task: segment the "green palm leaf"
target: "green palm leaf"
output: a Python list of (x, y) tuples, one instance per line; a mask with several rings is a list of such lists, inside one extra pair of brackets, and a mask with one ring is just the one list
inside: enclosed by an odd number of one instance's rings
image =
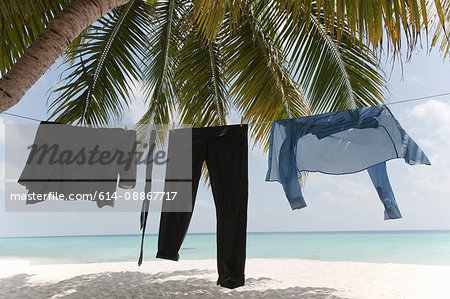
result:
[(215, 0), (194, 0), (194, 13), (193, 17), (195, 18), (197, 25), (201, 30), (200, 32), (205, 39), (210, 41), (214, 41), (222, 28), (222, 25), (224, 21), (227, 10), (229, 10), (229, 1)]
[(170, 0), (158, 2), (156, 11), (156, 27), (152, 36), (148, 44), (148, 51), (144, 63), (144, 89), (149, 106), (148, 110), (139, 122), (142, 125), (147, 123), (164, 124), (169, 123), (170, 115), (173, 110), (175, 100), (173, 86), (174, 70), (176, 67), (179, 48), (179, 44), (182, 40), (182, 21), (186, 8), (186, 2), (182, 0)]
[[(441, 27), (445, 25), (444, 11), (448, 6), (447, 0), (434, 0), (429, 2), (437, 14), (431, 15), (427, 14), (426, 0), (414, 1), (397, 0), (393, 1), (372, 1), (312, 0), (275, 0), (273, 1), (263, 1), (268, 5), (276, 5), (279, 10), (292, 15), (294, 21), (309, 20), (311, 16), (322, 19), (325, 32), (339, 41), (344, 30), (348, 31), (352, 37), (364, 37), (364, 43), (355, 44), (359, 46), (371, 45), (375, 48), (383, 46), (383, 41), (387, 41), (395, 53), (399, 53), (403, 38), (410, 54), (415, 47), (423, 29), (427, 30), (428, 24), (437, 21)], [(214, 39), (225, 9), (236, 14), (256, 1), (229, 1), (207, 0), (195, 0), (195, 17), (199, 24), (199, 29), (209, 41)]]
[[(147, 110), (143, 116), (138, 122), (136, 127), (139, 141), (145, 142), (148, 138), (149, 131), (153, 125), (162, 125), (169, 124), (172, 114), (175, 108), (174, 73), (177, 66), (180, 47), (183, 39), (183, 32), (187, 29), (185, 20), (187, 11), (189, 10), (189, 2), (182, 0), (170, 0), (166, 1), (158, 1), (156, 11), (155, 25), (148, 42), (143, 67), (144, 71), (143, 84), (146, 102), (148, 106)], [(158, 130), (158, 141), (163, 142), (166, 137), (166, 131)]]
[[(379, 61), (373, 52), (364, 44), (358, 49), (353, 44), (361, 42), (352, 36), (350, 30), (346, 29), (342, 30), (340, 40), (332, 36), (325, 30), (323, 18), (318, 19), (314, 14), (310, 14), (308, 22), (299, 19), (296, 23), (291, 14), (286, 16), (289, 25), (284, 27), (280, 33), (278, 39), (284, 42), (284, 47), (290, 59), (290, 68), (293, 75), (306, 92), (313, 112), (319, 113), (380, 104), (383, 100), (386, 83)], [(337, 19), (333, 31), (338, 31)], [(316, 11), (314, 5), (312, 10)]]
[(234, 104), (243, 116), (246, 122), (259, 123), (251, 127), (251, 134), (257, 144), (262, 145), (267, 149), (270, 132), (271, 121), (282, 118), (299, 117), (311, 114), (304, 95), (292, 79), (286, 67), (285, 61), (279, 48), (270, 36), (266, 35), (258, 21), (251, 12), (247, 10), (242, 17), (242, 25), (237, 28), (236, 35), (225, 41), (226, 46), (224, 47), (227, 77), (231, 83), (231, 93)]
[(177, 95), (179, 99), (178, 110), (179, 110), (181, 122), (191, 124), (197, 127), (201, 127), (215, 125), (224, 125), (226, 122), (226, 117), (229, 107), (226, 94), (228, 85), (224, 75), (224, 64), (219, 51), (219, 46), (214, 42), (207, 44), (202, 43), (197, 30), (192, 30), (183, 42), (183, 46), (180, 51), (179, 62), (175, 75), (175, 80), (177, 83)]
[(103, 125), (112, 121), (116, 121), (121, 117), (124, 104), (128, 105), (130, 98), (131, 82), (140, 80), (141, 76), (140, 64), (147, 42), (147, 34), (151, 29), (149, 21), (152, 17), (151, 8), (144, 0), (133, 0), (126, 5), (116, 8), (112, 12), (101, 18), (86, 31), (79, 46), (73, 47), (65, 60), (70, 61), (74, 56), (78, 60), (65, 71), (70, 73), (60, 83), (65, 84), (53, 91), (60, 94), (52, 103), (48, 109), (52, 111), (51, 118), (55, 117), (58, 122), (69, 123)]
[[(178, 101), (177, 106), (180, 116), (180, 121), (185, 124), (190, 124), (196, 127), (214, 126), (226, 124), (226, 119), (230, 106), (227, 100), (227, 93), (228, 83), (225, 77), (223, 56), (219, 49), (221, 47), (214, 41), (207, 43), (203, 42), (203, 37), (197, 30), (196, 24), (184, 40), (179, 57), (179, 63), (175, 73), (175, 78)], [(209, 184), (209, 173), (205, 163), (202, 164), (202, 175), (205, 184)], [(219, 33), (218, 38), (220, 40), (224, 38)]]
[[(410, 51), (414, 49), (421, 34), (421, 30), (428, 27), (428, 23), (433, 20), (433, 16), (428, 16), (425, 0), (415, 1), (396, 0), (392, 1), (363, 1), (319, 0), (315, 1), (311, 0), (276, 0), (280, 9), (292, 15), (293, 19), (297, 21), (301, 19), (308, 20), (312, 15), (321, 20), (326, 32), (339, 40), (343, 31), (347, 31), (353, 38), (358, 37), (362, 37), (360, 46), (366, 45), (371, 45), (375, 48), (383, 46), (383, 41), (387, 40), (395, 53), (400, 50), (402, 42), (402, 35), (406, 40), (406, 45)], [(437, 11), (438, 15), (442, 15), (441, 0), (434, 0), (433, 5)], [(444, 19), (439, 17), (440, 24), (444, 26)]]

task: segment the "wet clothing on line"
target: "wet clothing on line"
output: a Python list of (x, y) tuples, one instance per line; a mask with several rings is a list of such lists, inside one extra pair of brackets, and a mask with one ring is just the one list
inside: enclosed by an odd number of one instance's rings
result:
[(385, 219), (395, 219), (401, 217), (387, 174), (386, 161), (397, 158), (403, 158), (409, 165), (420, 164), (431, 165), (426, 155), (400, 125), (391, 112), (384, 104), (378, 106), (333, 112), (299, 118), (278, 120), (273, 122), (271, 131), (266, 181), (277, 181), (281, 183), (292, 209), (299, 209), (306, 206), (298, 180), (301, 176), (301, 171), (320, 172), (327, 174), (346, 174), (358, 172), (367, 169), (373, 184), (385, 208)]
[[(159, 234), (157, 258), (173, 260), (177, 261), (179, 257), (178, 253), (187, 232), (191, 218), (203, 165), (206, 161), (216, 210), (217, 228), (217, 262), (219, 278), (216, 284), (229, 288), (235, 288), (244, 285), (245, 276), (244, 274), (246, 251), (247, 206), (248, 200), (248, 145), (247, 134), (248, 126), (231, 125), (215, 127), (171, 130), (169, 136), (168, 162), (166, 172), (165, 192), (178, 192), (178, 200), (170, 201), (164, 201), (161, 216)], [(187, 162), (191, 162), (191, 167), (179, 167)], [(192, 146), (192, 152), (185, 149)]]
[[(69, 195), (80, 194), (100, 194), (100, 192), (109, 192), (111, 196), (116, 190), (117, 185), (122, 188), (127, 189), (134, 188), (136, 181), (136, 131), (117, 128), (96, 128), (80, 127), (64, 124), (48, 122), (42, 122), (39, 126), (25, 166), (18, 181), (27, 188), (29, 194), (33, 193), (45, 195), (51, 192), (64, 195), (65, 199), (69, 199)], [(98, 195), (95, 199), (98, 207), (115, 205), (113, 200), (101, 200)], [(27, 204), (36, 203), (44, 200), (27, 200)]]

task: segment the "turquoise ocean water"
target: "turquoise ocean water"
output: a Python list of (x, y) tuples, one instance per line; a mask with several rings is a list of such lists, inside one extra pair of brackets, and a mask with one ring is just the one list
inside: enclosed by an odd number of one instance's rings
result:
[[(385, 263), (399, 263), (445, 265), (450, 265), (450, 231), (378, 231), (374, 232), (311, 232), (267, 233), (249, 233), (247, 244), (247, 258), (295, 258), (332, 261), (355, 261)], [(34, 263), (79, 263), (137, 261), (140, 245), (140, 235), (121, 235), (119, 236), (91, 236), (57, 237), (5, 238), (0, 238), (0, 261), (6, 259), (23, 259), (30, 260)], [(216, 234), (188, 234), (180, 251), (180, 259), (216, 259)], [(157, 235), (147, 235), (145, 242), (145, 260), (155, 260), (157, 241)]]

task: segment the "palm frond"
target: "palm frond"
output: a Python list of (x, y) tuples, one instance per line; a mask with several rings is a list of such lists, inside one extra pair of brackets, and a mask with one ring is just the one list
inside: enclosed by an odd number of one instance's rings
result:
[(131, 82), (140, 80), (141, 76), (140, 63), (145, 51), (144, 47), (147, 43), (147, 35), (150, 30), (151, 9), (145, 0), (133, 0), (127, 4), (117, 8), (94, 23), (82, 38), (80, 45), (71, 49), (71, 53), (67, 56), (66, 61), (76, 56), (77, 61), (67, 68), (68, 75), (62, 81), (63, 85), (55, 90), (60, 95), (50, 104), (49, 109), (52, 113), (50, 118), (55, 117), (57, 121), (65, 123), (90, 124), (98, 126), (120, 119), (124, 106), (130, 102)]
[[(424, 0), (413, 0), (375, 1), (377, 0), (355, 2), (338, 0), (305, 0), (301, 1), (295, 0), (275, 0), (281, 10), (291, 14), (294, 20), (309, 20), (312, 15), (318, 19), (322, 19), (322, 23), (326, 32), (331, 36), (339, 41), (344, 30), (347, 30), (352, 38), (360, 37), (360, 46), (371, 45), (375, 48), (383, 46), (386, 38), (394, 53), (398, 53), (401, 47), (402, 41), (402, 36), (406, 39), (405, 43), (408, 49), (409, 53), (414, 49), (421, 34), (422, 29), (428, 30), (428, 24), (432, 21), (434, 16), (427, 15), (427, 9)], [(432, 4), (437, 13), (438, 20), (441, 26), (445, 26), (445, 20), (443, 16), (443, 9), (441, 3), (447, 0), (434, 0)], [(314, 6), (318, 9), (314, 12)]]
[(0, 75), (4, 76), (8, 71), (37, 37), (40, 33), (56, 15), (60, 11), (71, 1), (69, 0), (2, 0), (0, 3)]
[[(294, 21), (292, 14), (286, 15), (281, 14), (279, 18), (286, 18), (287, 24), (279, 32), (277, 40), (283, 43), (283, 48), (289, 58), (290, 69), (294, 77), (306, 93), (312, 110), (316, 113), (348, 109), (379, 104), (383, 102), (387, 84), (378, 59), (371, 49), (363, 44), (359, 48), (355, 47), (355, 42), (360, 43), (359, 39), (352, 37), (350, 29), (343, 29), (339, 40), (328, 33), (331, 29), (325, 30), (324, 18), (317, 18), (315, 14), (310, 13), (308, 22), (302, 20)], [(335, 20), (333, 32), (338, 30), (338, 19)], [(317, 10), (314, 4), (311, 8), (313, 12)]]
[(241, 14), (248, 2), (244, 0), (222, 1), (224, 0), (193, 0), (194, 8), (193, 15), (198, 27), (198, 31), (201, 35), (203, 40), (207, 43), (213, 42), (219, 33), (223, 29), (223, 25), (225, 22), (225, 18), (228, 26), (228, 31), (233, 33), (236, 28), (239, 24)]
[(310, 111), (303, 93), (300, 88), (292, 79), (286, 67), (285, 61), (279, 48), (269, 36), (265, 34), (258, 21), (250, 10), (243, 15), (242, 25), (237, 28), (236, 35), (225, 41), (225, 60), (227, 67), (226, 72), (228, 80), (232, 82), (230, 93), (233, 97), (233, 102), (247, 122), (259, 123), (251, 127), (251, 135), (256, 143), (263, 146), (267, 151), (270, 132), (271, 120), (309, 115)]
[[(436, 10), (434, 5), (428, 4), (429, 14), (433, 16), (439, 15), (439, 18), (435, 17), (431, 25), (433, 28), (433, 35), (431, 44), (431, 48), (438, 47), (443, 54), (444, 59), (449, 58), (450, 50), (450, 0), (442, 0), (442, 15)], [(441, 21), (437, 21), (443, 18), (446, 25), (444, 26), (441, 25)]]
[[(274, 0), (272, 1), (263, 1), (268, 5), (277, 5), (280, 10), (292, 15), (294, 20), (309, 20), (311, 16), (322, 19), (324, 30), (331, 36), (339, 41), (344, 30), (348, 30), (353, 38), (362, 37), (358, 46), (371, 45), (375, 48), (382, 47), (384, 42), (388, 41), (388, 46), (392, 48), (394, 53), (399, 53), (403, 38), (410, 54), (415, 47), (423, 29), (428, 32), (428, 25), (436, 19), (442, 28), (446, 23), (444, 15), (447, 0), (429, 0), (437, 15), (429, 15), (425, 4), (426, 0), (404, 0), (384, 1), (374, 0), (354, 1), (332, 0)], [(196, 19), (200, 21), (200, 32), (204, 33), (206, 37), (213, 37), (217, 31), (218, 25), (224, 14), (224, 10), (232, 12), (236, 15), (255, 1), (229, 1), (207, 0), (195, 0), (196, 12)], [(314, 5), (318, 10), (313, 11)]]
[(194, 6), (193, 17), (195, 18), (197, 25), (200, 29), (200, 32), (206, 40), (211, 41), (215, 40), (222, 27), (222, 26), (228, 6), (229, 1), (213, 0), (194, 0)]
[(151, 122), (158, 124), (168, 124), (174, 105), (174, 92), (173, 88), (174, 78), (174, 69), (176, 68), (179, 45), (182, 39), (182, 18), (187, 8), (185, 0), (169, 0), (158, 2), (156, 13), (156, 19), (157, 21), (155, 31), (148, 43), (148, 50), (144, 62), (144, 89), (146, 100), (149, 106), (147, 111), (138, 123), (142, 125)]
[(183, 48), (180, 50), (179, 63), (175, 73), (175, 80), (177, 87), (178, 105), (178, 109), (180, 113), (181, 122), (191, 124), (197, 127), (216, 125), (224, 125), (226, 122), (226, 117), (229, 107), (227, 100), (227, 91), (228, 85), (224, 75), (224, 65), (218, 45), (214, 42), (207, 44), (203, 44), (200, 39), (198, 31), (193, 29), (183, 42)]

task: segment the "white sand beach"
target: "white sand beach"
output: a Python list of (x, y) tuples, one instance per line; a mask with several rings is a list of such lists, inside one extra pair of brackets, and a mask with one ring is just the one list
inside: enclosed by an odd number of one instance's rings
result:
[(127, 262), (115, 263), (63, 264), (44, 265), (22, 260), (0, 260), (0, 298), (136, 298), (185, 297), (190, 298), (207, 297), (226, 298), (230, 297), (253, 298), (421, 298), (450, 298), (450, 266), (417, 265), (407, 264), (386, 264), (351, 262), (336, 262), (293, 259), (248, 259), (246, 269), (246, 286), (232, 290), (216, 286), (215, 281), (217, 277), (215, 260), (186, 260), (177, 262), (167, 261), (146, 261), (139, 269), (136, 263)]

